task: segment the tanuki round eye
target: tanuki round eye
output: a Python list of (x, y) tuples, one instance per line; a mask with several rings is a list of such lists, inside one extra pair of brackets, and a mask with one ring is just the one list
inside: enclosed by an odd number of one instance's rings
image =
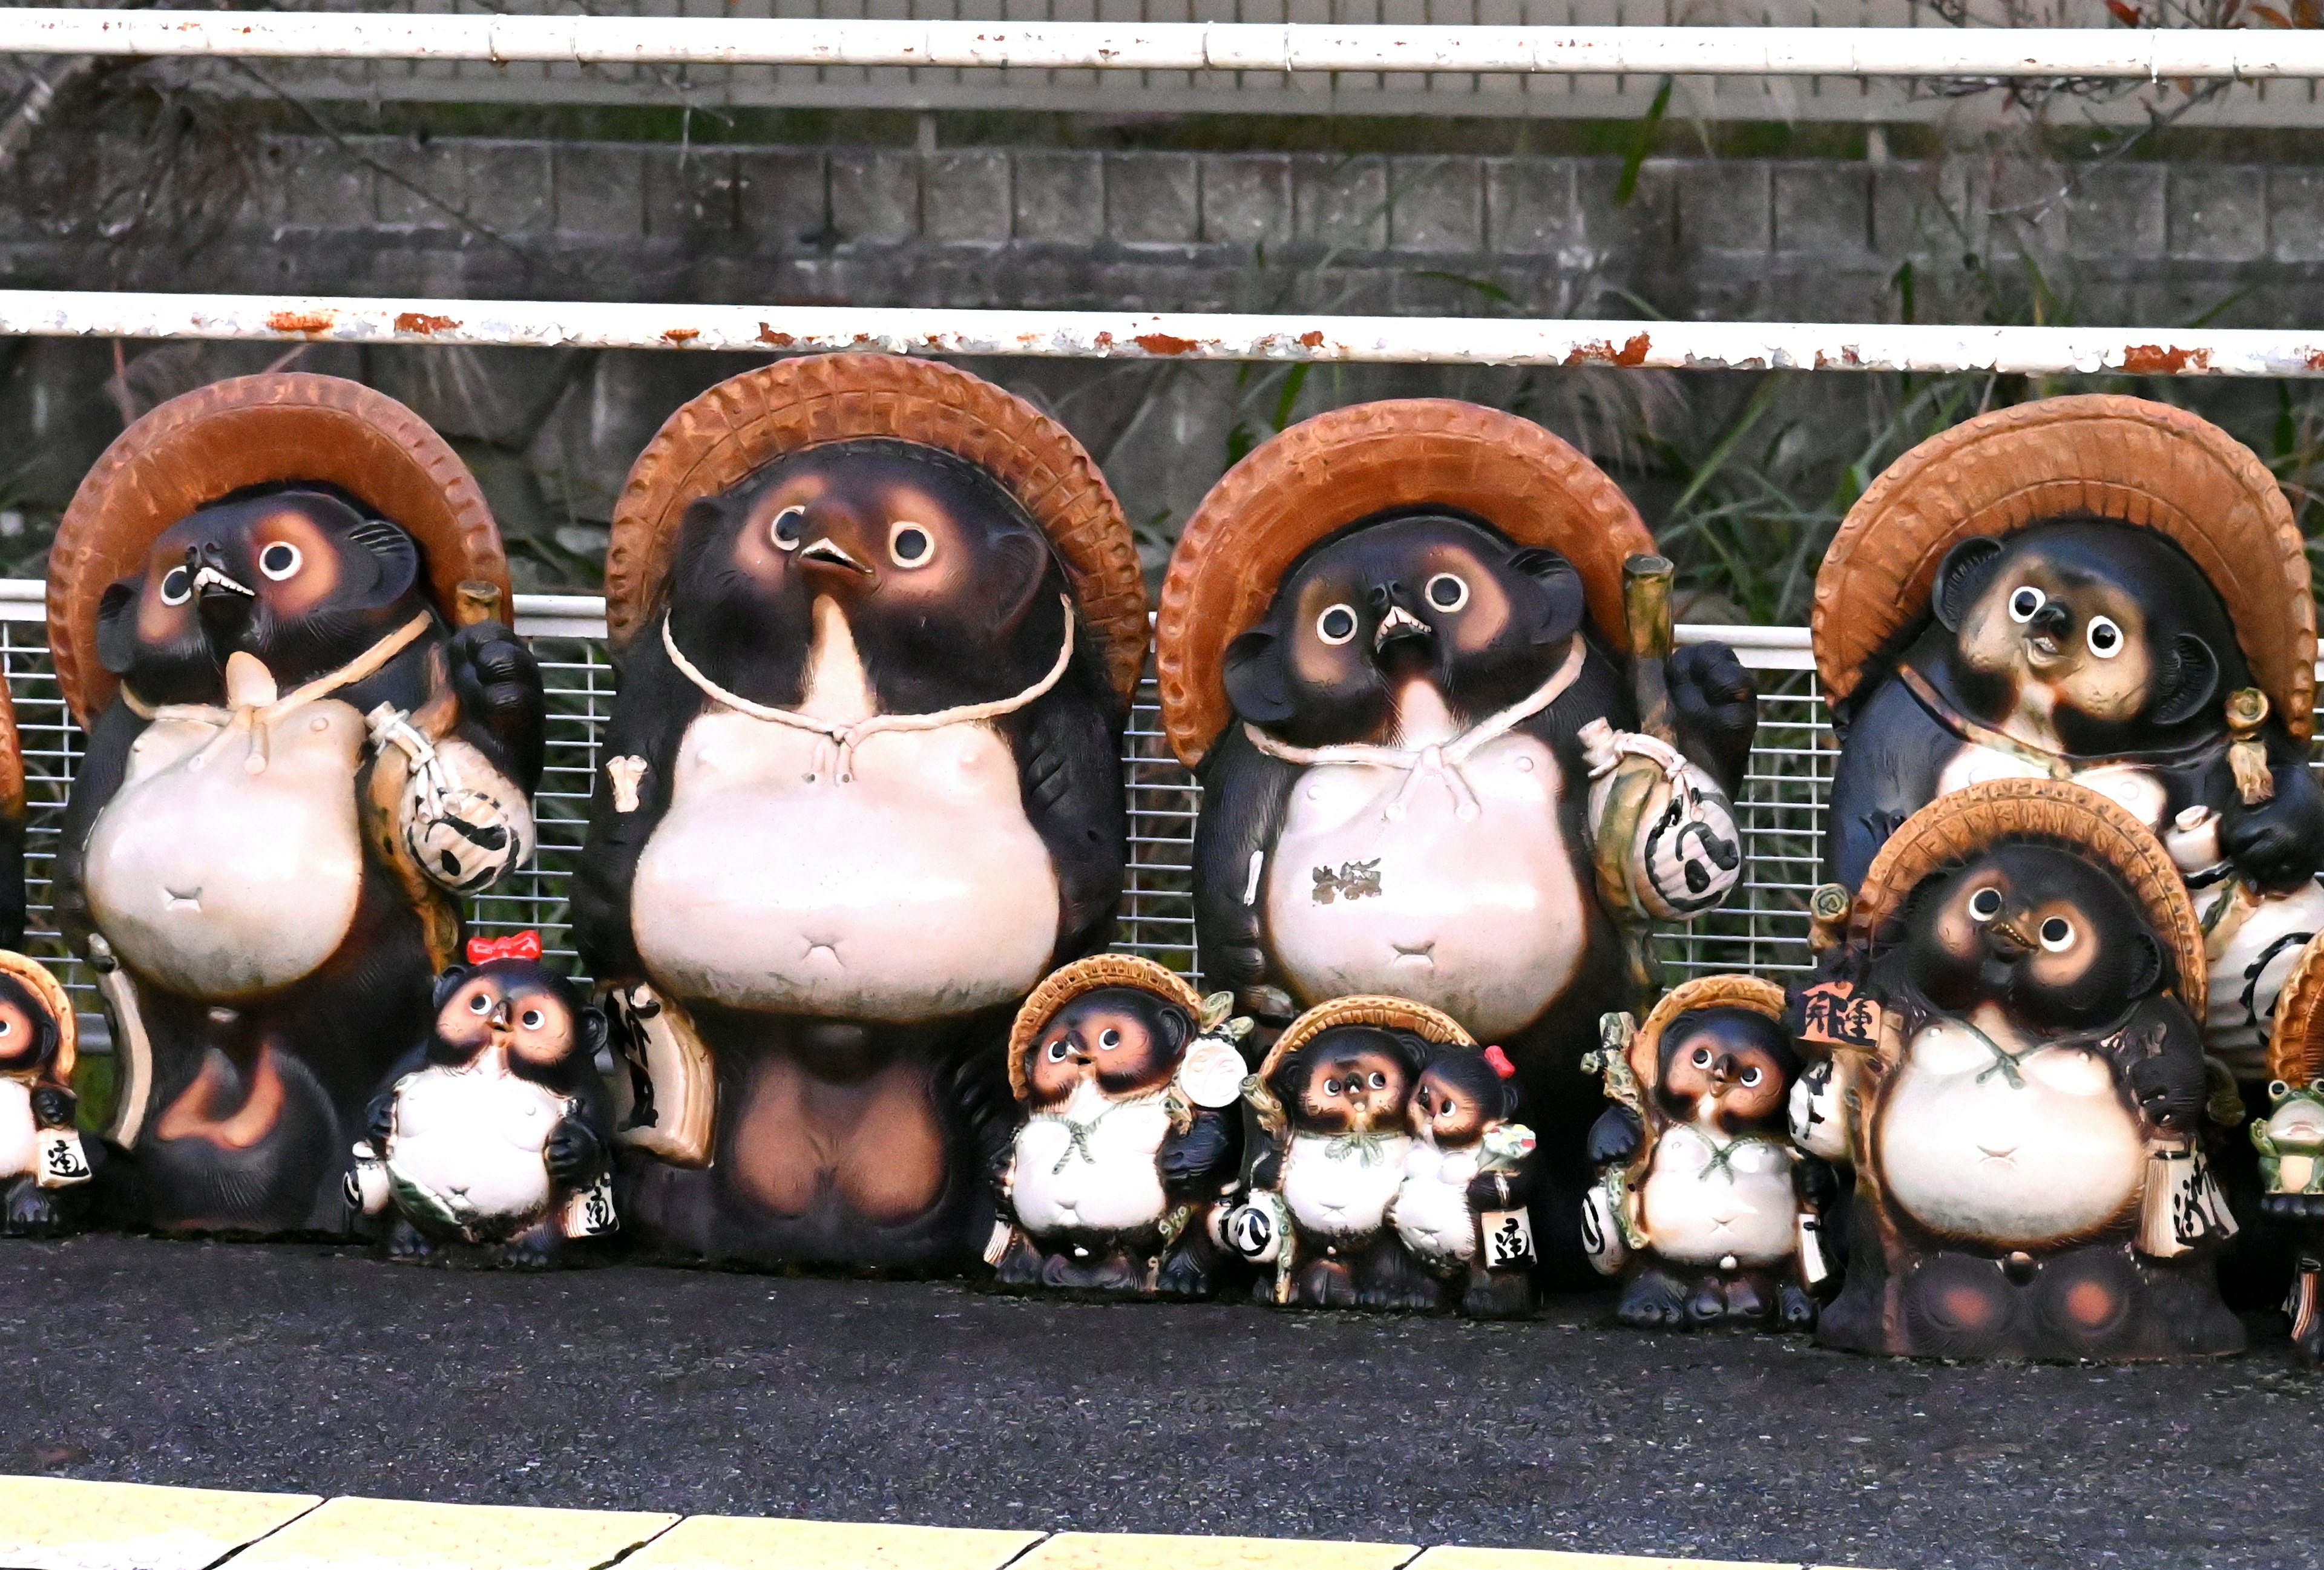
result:
[(2074, 937), (2074, 929), (2070, 922), (2062, 918), (2052, 917), (2043, 922), (2039, 932), (2040, 940), (2044, 949), (2052, 952), (2061, 951), (2071, 944)]
[(1999, 891), (1992, 887), (1985, 887), (1973, 893), (1968, 904), (1969, 911), (1974, 919), (1981, 922), (1990, 921), (2000, 914), (2003, 901)]
[(1370, 1087), (1376, 1090), (1386, 1088), (1387, 1081), (1384, 1074), (1375, 1071), (1370, 1075), (1368, 1082)]
[(175, 606), (186, 603), (191, 595), (189, 573), (181, 566), (171, 568), (162, 579), (160, 589), (160, 597), (165, 605)]
[(0, 1039), (4, 1039), (12, 1033), (14, 1029), (14, 1021), (0, 1016)]
[(1324, 1094), (1328, 1096), (1337, 1096), (1342, 1093), (1342, 1082), (1335, 1078), (1327, 1077), (1323, 1085)]
[(1468, 602), (1470, 592), (1469, 586), (1463, 578), (1453, 573), (1439, 573), (1427, 581), (1425, 591), (1428, 601), (1438, 609), (1450, 612), (1460, 610)]
[(1712, 1063), (1712, 1052), (1706, 1047), (1697, 1048), (1692, 1056), (1692, 1062), (1697, 1068), (1707, 1068)]
[(793, 505), (783, 510), (776, 515), (770, 528), (770, 540), (777, 549), (787, 552), (796, 550), (800, 543), (804, 528), (804, 506)]
[(538, 1008), (530, 1008), (524, 1011), (520, 1017), (520, 1024), (526, 1030), (537, 1030), (544, 1023), (545, 1016)]
[(2119, 626), (2110, 618), (2102, 615), (2092, 618), (2087, 628), (2086, 638), (2090, 652), (2101, 659), (2112, 659), (2121, 651), (2125, 641)]
[(488, 993), (478, 993), (471, 996), (468, 1004), (469, 1011), (479, 1016), (489, 1013), (493, 1004)]
[(1454, 1102), (1448, 1098), (1436, 1107), (1435, 1111), (1438, 1115), (1446, 1116), (1454, 1115), (1458, 1110)]
[(1047, 1049), (1047, 1058), (1052, 1062), (1063, 1062), (1068, 1055), (1068, 1045), (1063, 1039), (1051, 1043)]
[(292, 576), (299, 570), (303, 559), (298, 548), (287, 542), (278, 541), (266, 546), (260, 554), (259, 566), (262, 572), (269, 580), (281, 581)]
[(1119, 1047), (1121, 1041), (1121, 1036), (1118, 1030), (1109, 1029), (1100, 1033), (1099, 1041), (1102, 1049), (1110, 1050)]
[(2008, 605), (2009, 614), (2014, 621), (2022, 623), (2028, 622), (2047, 604), (2047, 596), (2043, 591), (2030, 586), (2022, 586), (2012, 593)]
[(1351, 607), (1344, 604), (1335, 604), (1321, 613), (1316, 623), (1317, 636), (1326, 644), (1333, 646), (1343, 645), (1352, 639), (1358, 628), (1358, 620)]
[(1746, 1087), (1753, 1087), (1759, 1084), (1763, 1077), (1763, 1072), (1758, 1067), (1755, 1066), (1745, 1069), (1738, 1077), (1741, 1085)]
[(934, 539), (923, 526), (907, 521), (892, 524), (889, 542), (889, 551), (891, 560), (899, 568), (915, 568), (927, 565), (932, 559), (935, 550)]

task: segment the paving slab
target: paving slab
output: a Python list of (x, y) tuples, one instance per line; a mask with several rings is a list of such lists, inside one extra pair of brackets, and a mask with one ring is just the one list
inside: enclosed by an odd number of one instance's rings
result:
[(11, 1570), (203, 1570), (314, 1509), (323, 1501), (314, 1495), (230, 1492), (43, 1477), (0, 1476), (0, 1564)]
[(235, 1570), (599, 1570), (673, 1526), (679, 1517), (662, 1512), (623, 1512), (466, 1504), (447, 1504), (367, 1498), (340, 1498), (328, 1501), (234, 1559)]
[(1050, 1537), (1018, 1563), (1017, 1570), (1398, 1570), (1421, 1552), (1416, 1545), (1367, 1542), (1301, 1540), (1250, 1537), (1085, 1533), (1071, 1532)]
[(897, 1523), (849, 1523), (721, 1516), (697, 1516), (686, 1519), (622, 1561), (622, 1570), (1003, 1570), (1042, 1538), (1037, 1532), (928, 1527)]

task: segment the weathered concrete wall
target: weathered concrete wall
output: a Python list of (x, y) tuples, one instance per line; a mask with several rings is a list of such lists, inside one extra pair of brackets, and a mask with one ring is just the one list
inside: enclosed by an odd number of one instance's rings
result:
[[(375, 294), (1621, 317), (1895, 319), (1910, 305), (1923, 320), (2012, 311), (2043, 280), (2043, 315), (2147, 326), (2186, 322), (2238, 294), (2220, 322), (2303, 321), (2324, 268), (2324, 169), (2208, 163), (2056, 165), (1656, 159), (1623, 203), (1616, 159), (876, 148), (710, 147), (538, 141), (268, 136), (207, 149), (102, 136), (57, 143), (0, 197), (0, 284)], [(412, 402), (463, 442), (510, 528), (588, 554), (627, 464), (670, 407), (737, 365), (703, 356), (314, 350), (300, 363), (364, 375)], [(1568, 376), (1354, 367), (1287, 383), (1285, 370), (1016, 364), (983, 368), (1055, 409), (1097, 453), (1157, 550), (1236, 451), (1287, 415), (1362, 397), (1428, 391), (1520, 404), (1603, 453), (1642, 390), (1592, 390)], [(56, 506), (128, 411), (213, 375), (271, 364), (277, 347), (171, 346), (115, 364), (111, 345), (17, 346), (0, 382), (0, 429), (23, 433), (21, 464), (0, 469), (0, 503)]]

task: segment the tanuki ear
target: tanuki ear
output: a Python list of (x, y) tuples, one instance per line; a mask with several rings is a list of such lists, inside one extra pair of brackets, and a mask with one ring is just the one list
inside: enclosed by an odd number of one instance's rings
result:
[(1932, 589), (1932, 606), (1937, 620), (1949, 631), (1959, 633), (1962, 617), (1983, 589), (2004, 549), (2003, 541), (1989, 536), (1977, 536), (1961, 541), (1950, 550), (1941, 563)]
[(2144, 931), (2129, 935), (2135, 946), (2132, 960), (2132, 978), (2129, 987), (2129, 996), (2134, 999), (2144, 998), (2161, 989), (2166, 980), (2163, 954), (2161, 946), (2152, 935)]
[(2153, 712), (2153, 720), (2162, 725), (2176, 725), (2195, 716), (2211, 703), (2219, 681), (2219, 660), (2206, 641), (2193, 633), (2181, 633), (2164, 652), (2156, 679), (2156, 696)]
[(433, 1009), (439, 1011), (447, 1004), (462, 982), (471, 974), (471, 967), (462, 964), (456, 964), (447, 967), (436, 979), (432, 1004)]
[(1244, 719), (1263, 725), (1280, 724), (1294, 717), (1296, 709), (1277, 633), (1261, 627), (1243, 633), (1232, 640), (1226, 650), (1224, 684), (1234, 709)]
[(1586, 596), (1579, 573), (1563, 555), (1550, 549), (1535, 547), (1520, 550), (1510, 557), (1510, 566), (1537, 587), (1530, 614), (1530, 635), (1536, 645), (1561, 643), (1579, 628), (1586, 611)]
[(137, 648), (136, 609), (141, 586), (137, 579), (125, 579), (108, 586), (102, 594), (97, 615), (97, 645), (100, 663), (105, 670), (116, 677), (127, 674), (134, 661)]

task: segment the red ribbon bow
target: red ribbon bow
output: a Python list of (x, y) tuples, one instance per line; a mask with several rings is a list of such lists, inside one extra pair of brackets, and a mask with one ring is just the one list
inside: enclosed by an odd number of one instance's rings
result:
[(1485, 1062), (1499, 1076), (1506, 1080), (1514, 1077), (1517, 1072), (1516, 1067), (1499, 1045), (1489, 1045), (1484, 1048), (1482, 1056)]
[(477, 937), (468, 939), (466, 953), (470, 963), (479, 965), (500, 959), (538, 960), (543, 953), (540, 933), (535, 930), (528, 930), (497, 938)]

